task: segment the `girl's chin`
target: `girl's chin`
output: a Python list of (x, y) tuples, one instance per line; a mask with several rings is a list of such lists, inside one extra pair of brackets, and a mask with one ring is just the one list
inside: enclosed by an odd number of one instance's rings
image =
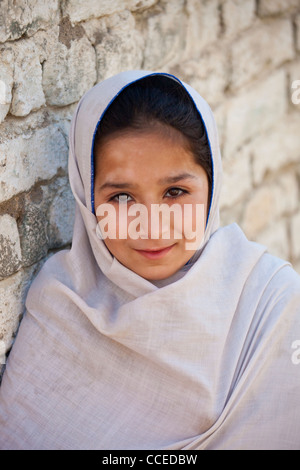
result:
[(155, 266), (157, 267), (152, 266), (144, 269), (132, 269), (135, 273), (149, 281), (159, 281), (164, 280), (169, 278), (178, 272), (185, 263), (184, 264), (174, 267), (173, 269), (169, 266)]

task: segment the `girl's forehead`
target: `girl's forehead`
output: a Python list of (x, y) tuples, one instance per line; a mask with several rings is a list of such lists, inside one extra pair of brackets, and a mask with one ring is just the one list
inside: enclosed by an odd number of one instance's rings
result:
[(132, 165), (141, 166), (146, 163), (151, 166), (154, 163), (169, 163), (172, 165), (180, 164), (184, 165), (188, 162), (193, 159), (192, 153), (190, 152), (189, 147), (183, 136), (176, 135), (172, 136), (159, 132), (148, 130), (141, 132), (131, 131), (114, 136), (112, 136), (99, 146), (95, 148), (95, 154), (97, 166), (102, 167), (106, 165), (109, 166), (114, 164), (123, 166)]
[(116, 138), (112, 138), (97, 149), (96, 179), (101, 182), (106, 181), (122, 183), (124, 182), (138, 184), (141, 182), (164, 184), (175, 182), (181, 179), (191, 179), (202, 176), (203, 171), (202, 166), (195, 162), (194, 157), (186, 146), (183, 146), (181, 141), (178, 141), (157, 133), (131, 134), (120, 135)]

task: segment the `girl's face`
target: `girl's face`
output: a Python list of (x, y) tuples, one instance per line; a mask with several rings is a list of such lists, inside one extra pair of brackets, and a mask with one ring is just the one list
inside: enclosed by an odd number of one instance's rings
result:
[[(174, 130), (166, 136), (160, 131), (137, 132), (131, 131), (111, 137), (95, 149), (96, 172), (95, 177), (95, 205), (98, 222), (102, 223), (102, 235), (114, 222), (116, 231), (110, 230), (108, 238), (103, 237), (104, 242), (111, 253), (122, 264), (144, 278), (150, 280), (159, 280), (167, 278), (172, 275), (185, 265), (195, 252), (199, 242), (193, 244), (193, 232), (201, 230), (203, 236), (206, 221), (209, 189), (207, 175), (203, 168), (195, 162), (193, 155), (189, 151), (185, 139), (180, 133)], [(155, 218), (157, 208), (163, 204), (165, 209), (170, 209), (175, 203), (178, 216), (176, 220), (171, 211), (166, 211), (164, 216), (159, 219)], [(105, 209), (112, 207), (112, 211), (100, 211), (99, 206)], [(203, 215), (200, 221), (198, 214)], [(101, 206), (107, 203), (111, 206)]]

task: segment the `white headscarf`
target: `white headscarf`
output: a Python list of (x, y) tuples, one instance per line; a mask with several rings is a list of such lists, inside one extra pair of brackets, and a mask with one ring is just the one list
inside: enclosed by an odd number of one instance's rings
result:
[(93, 185), (93, 140), (98, 122), (109, 104), (124, 87), (152, 73), (140, 71), (122, 73), (97, 85), (82, 98), (74, 115), (71, 128), (69, 170), (71, 187), (76, 200), (76, 213), (72, 249), (58, 253), (47, 261), (30, 289), (26, 304), (27, 310), (8, 361), (0, 392), (0, 449), (300, 449), (300, 405), (299, 401), (300, 367), (296, 366), (294, 347), (300, 339), (300, 279), (288, 264), (267, 254), (264, 247), (248, 241), (236, 224), (219, 229), (219, 198), (221, 186), (221, 161), (215, 121), (207, 103), (188, 85), (182, 84), (192, 98), (204, 121), (211, 149), (213, 164), (213, 196), (201, 254), (185, 275), (161, 288), (135, 274), (113, 258), (96, 234), (97, 221), (92, 209)]

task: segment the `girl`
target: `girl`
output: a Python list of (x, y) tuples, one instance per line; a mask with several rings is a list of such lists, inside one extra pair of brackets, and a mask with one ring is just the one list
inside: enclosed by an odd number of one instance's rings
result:
[[(208, 105), (192, 88), (167, 74), (137, 71), (122, 73), (97, 85), (82, 98), (74, 115), (71, 128), (69, 170), (71, 186), (76, 200), (76, 213), (72, 249), (58, 253), (48, 260), (30, 289), (26, 304), (27, 310), (8, 362), (1, 388), (0, 403), (0, 442), (3, 449), (300, 449), (300, 414), (299, 399), (300, 371), (293, 360), (294, 348), (300, 338), (300, 278), (287, 263), (268, 254), (264, 247), (248, 241), (236, 224), (219, 229), (219, 198), (221, 186), (221, 161), (215, 122)], [(176, 204), (180, 219), (160, 217), (156, 238), (149, 228), (155, 206), (172, 209)], [(197, 242), (193, 249), (186, 247), (192, 233)], [(136, 221), (137, 206), (145, 216)], [(204, 236), (197, 238), (197, 231), (202, 223)], [(190, 231), (185, 231), (182, 221), (190, 222)], [(200, 207), (205, 220), (196, 219)], [(165, 237), (166, 219), (170, 230)]]

